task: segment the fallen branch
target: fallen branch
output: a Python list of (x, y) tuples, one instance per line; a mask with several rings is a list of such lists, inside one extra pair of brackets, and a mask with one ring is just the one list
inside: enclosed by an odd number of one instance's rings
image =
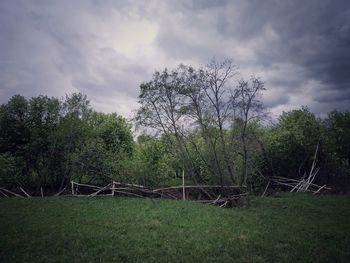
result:
[(154, 191), (159, 191), (173, 189), (191, 188), (236, 188), (238, 189), (245, 188), (247, 187), (241, 186), (230, 186), (212, 185), (196, 185), (184, 186), (180, 185), (182, 186), (177, 186), (162, 188), (155, 189)]

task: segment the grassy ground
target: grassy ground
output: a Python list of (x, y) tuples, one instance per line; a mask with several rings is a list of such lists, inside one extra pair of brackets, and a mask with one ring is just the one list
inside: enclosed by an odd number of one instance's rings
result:
[(72, 198), (66, 197), (54, 198), (4, 199), (0, 200), (0, 262), (189, 262), (350, 262), (350, 198), (337, 196), (314, 196), (303, 194), (284, 194), (274, 197), (254, 199), (251, 208), (223, 209), (207, 205), (188, 202), (151, 199), (115, 198)]

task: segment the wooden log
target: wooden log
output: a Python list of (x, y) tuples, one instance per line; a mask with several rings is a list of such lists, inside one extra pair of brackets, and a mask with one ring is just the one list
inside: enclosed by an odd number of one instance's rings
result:
[(115, 182), (116, 185), (122, 185), (131, 187), (146, 188), (145, 186), (136, 184), (123, 183), (119, 182)]
[[(192, 188), (224, 188), (241, 189), (246, 189), (246, 187), (244, 186), (229, 186), (211, 185), (191, 185), (189, 186), (184, 186), (185, 189)], [(154, 190), (155, 191), (161, 191), (173, 189), (179, 189), (183, 188), (184, 187), (182, 185), (178, 186), (175, 186), (163, 188), (159, 188)]]

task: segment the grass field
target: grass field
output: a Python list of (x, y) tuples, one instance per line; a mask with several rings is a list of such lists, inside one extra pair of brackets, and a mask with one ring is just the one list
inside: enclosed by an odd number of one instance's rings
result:
[(274, 197), (258, 198), (253, 199), (251, 207), (247, 208), (226, 209), (190, 202), (153, 199), (115, 198), (76, 198), (64, 197), (56, 198), (0, 199), (0, 262), (189, 262), (350, 262), (350, 198), (346, 196), (315, 196), (304, 194), (281, 194)]

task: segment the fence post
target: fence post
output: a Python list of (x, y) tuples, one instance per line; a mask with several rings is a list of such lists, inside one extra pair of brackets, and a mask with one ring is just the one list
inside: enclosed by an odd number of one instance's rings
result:
[(114, 190), (115, 186), (115, 182), (113, 179), (112, 186), (112, 197), (114, 197)]
[(183, 198), (183, 200), (186, 200), (185, 191), (185, 185), (184, 174), (184, 170), (183, 168), (182, 177), (182, 184), (183, 192), (182, 190), (183, 194), (182, 192)]
[(74, 192), (74, 183), (75, 182), (71, 181), (71, 187), (72, 195), (74, 196), (75, 195)]

